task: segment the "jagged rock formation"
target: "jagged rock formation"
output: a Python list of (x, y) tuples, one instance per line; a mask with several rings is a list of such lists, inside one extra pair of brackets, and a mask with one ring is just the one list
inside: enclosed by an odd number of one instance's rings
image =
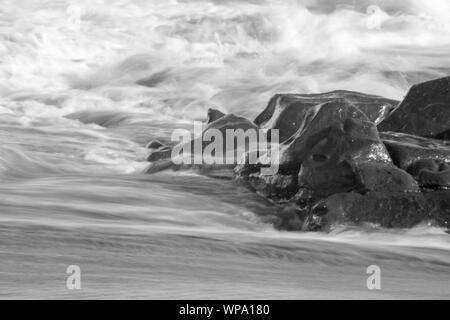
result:
[(309, 219), (312, 223), (306, 227), (313, 230), (318, 228), (327, 227), (336, 222), (342, 223), (346, 222), (355, 223), (373, 223), (388, 228), (410, 228), (422, 222), (430, 222), (440, 226), (446, 227), (450, 226), (450, 190), (443, 190), (434, 192), (412, 193), (371, 192), (364, 195), (353, 193), (343, 193), (337, 194), (322, 200), (312, 208)]
[[(273, 132), (279, 130), (280, 144), (255, 151), (249, 150), (241, 160), (226, 164), (199, 165), (195, 166), (183, 165), (174, 166), (169, 155), (171, 148), (160, 146), (148, 157), (153, 163), (147, 172), (151, 173), (170, 168), (174, 169), (197, 168), (201, 173), (221, 177), (234, 177), (263, 196), (287, 207), (286, 221), (279, 224), (290, 229), (323, 230), (334, 223), (374, 223), (384, 227), (411, 227), (423, 221), (432, 221), (438, 225), (448, 227), (450, 212), (450, 143), (446, 140), (450, 131), (450, 78), (443, 78), (414, 86), (398, 107), (396, 101), (380, 97), (345, 91), (308, 95), (299, 94), (277, 95), (272, 98), (264, 111), (253, 122), (235, 115), (227, 115), (210, 108), (204, 133), (212, 127), (225, 135), (226, 129), (256, 130), (265, 129)], [(277, 159), (278, 170), (268, 175), (263, 169), (267, 167), (267, 159)], [(202, 150), (207, 147), (208, 142), (202, 141)]]
[(289, 138), (300, 129), (309, 110), (317, 105), (332, 101), (345, 101), (354, 105), (364, 113), (372, 122), (377, 123), (384, 119), (389, 113), (399, 102), (381, 97), (348, 91), (334, 91), (329, 93), (317, 94), (279, 94), (274, 96), (269, 102), (264, 111), (257, 116), (254, 122), (262, 128), (271, 128), (280, 130), (280, 141), (283, 142)]
[(446, 141), (434, 139), (429, 139), (400, 133), (388, 132), (383, 132), (379, 135), (386, 146), (396, 166), (406, 171), (414, 177), (422, 187), (430, 187), (434, 188), (445, 187), (450, 187), (450, 141)]
[(450, 77), (447, 77), (419, 84), (412, 87), (405, 98), (398, 107), (389, 114), (389, 116), (378, 125), (379, 131), (391, 131), (405, 133), (430, 138), (443, 138), (448, 137), (450, 122)]
[[(158, 148), (152, 151), (147, 158), (147, 161), (152, 162), (151, 166), (147, 169), (147, 173), (156, 173), (163, 170), (171, 169), (175, 170), (188, 169), (193, 169), (205, 175), (222, 178), (232, 178), (234, 174), (233, 170), (237, 164), (240, 157), (238, 153), (233, 154), (231, 161), (226, 159), (226, 146), (224, 143), (222, 152), (223, 156), (221, 163), (216, 163), (208, 164), (204, 163), (200, 164), (195, 163), (194, 158), (196, 154), (202, 156), (203, 152), (208, 146), (213, 139), (206, 139), (205, 133), (213, 129), (218, 131), (224, 138), (228, 129), (233, 130), (240, 129), (244, 131), (251, 130), (257, 131), (258, 127), (253, 123), (247, 119), (231, 114), (226, 115), (215, 109), (209, 109), (206, 124), (207, 124), (202, 133), (202, 137), (194, 139), (186, 143), (190, 144), (189, 148), (190, 152), (187, 156), (190, 161), (186, 161), (181, 164), (175, 164), (171, 159), (173, 147), (165, 145)], [(245, 140), (242, 149), (248, 148), (248, 140)], [(184, 144), (182, 143), (178, 146), (180, 150)], [(196, 148), (196, 145), (200, 145), (200, 148)], [(235, 144), (237, 150), (238, 145)]]

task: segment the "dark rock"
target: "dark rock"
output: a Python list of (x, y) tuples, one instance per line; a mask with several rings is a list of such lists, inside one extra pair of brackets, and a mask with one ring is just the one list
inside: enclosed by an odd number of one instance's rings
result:
[(377, 96), (348, 91), (334, 91), (329, 93), (317, 94), (278, 94), (273, 97), (264, 111), (253, 121), (262, 128), (270, 128), (279, 129), (280, 137), (280, 141), (282, 142), (291, 137), (302, 125), (309, 110), (317, 105), (333, 101), (340, 101), (345, 100), (359, 108), (368, 117), (370, 121), (378, 123), (398, 104), (398, 101), (388, 99)]
[[(248, 129), (258, 130), (257, 126), (247, 119), (237, 116), (233, 114), (229, 114), (223, 116), (216, 120), (208, 124), (205, 128), (203, 132), (203, 137), (207, 130), (211, 129), (215, 129), (219, 130), (224, 138), (223, 145), (226, 146), (225, 140), (226, 134), (226, 130), (230, 129), (233, 130), (241, 129), (244, 131), (250, 130)], [(155, 161), (161, 159), (165, 159), (171, 156), (172, 147), (168, 146), (162, 146), (155, 151), (150, 154), (147, 161)], [(195, 142), (201, 138), (190, 141), (192, 154), (194, 152)], [(210, 141), (203, 140), (202, 144), (202, 152), (207, 145), (211, 143)], [(157, 146), (159, 142), (150, 142), (156, 146)]]
[(450, 186), (450, 141), (445, 141), (414, 136), (400, 133), (384, 132), (379, 134), (390, 154), (395, 164), (400, 168), (405, 170), (413, 176), (419, 183), (423, 187), (437, 188)]
[(214, 128), (215, 129), (219, 129), (225, 136), (225, 129), (240, 129), (244, 130), (253, 129), (257, 130), (259, 128), (254, 123), (247, 119), (233, 114), (228, 114), (223, 116), (222, 116), (212, 122), (208, 123), (206, 129)]
[(297, 180), (297, 176), (295, 175), (276, 174), (272, 175), (262, 175), (258, 173), (254, 173), (245, 177), (241, 175), (238, 180), (244, 181), (253, 189), (258, 193), (263, 196), (272, 200), (277, 201), (281, 201), (289, 199), (293, 197), (296, 193), (298, 189)]
[(389, 116), (378, 125), (379, 131), (390, 131), (399, 132), (426, 137), (445, 137), (450, 128), (450, 77), (446, 77), (413, 86), (398, 107), (393, 110)]
[(450, 130), (448, 130), (444, 132), (437, 135), (436, 135), (435, 139), (444, 140), (450, 140)]
[(312, 227), (316, 228), (318, 223), (323, 227), (327, 227), (336, 223), (352, 223), (356, 224), (367, 223), (373, 223), (382, 227), (391, 228), (410, 228), (415, 226), (420, 223), (430, 221), (441, 227), (449, 227), (450, 219), (450, 191), (446, 190), (427, 193), (401, 193), (371, 192), (365, 195), (354, 193), (343, 193), (333, 195), (326, 199), (319, 202), (313, 208), (311, 214), (314, 218), (315, 222)]
[[(300, 188), (312, 191), (315, 199), (323, 198), (336, 193), (356, 191), (362, 194), (372, 191), (389, 192), (415, 192), (419, 191), (419, 187), (413, 177), (406, 172), (390, 164), (376, 161), (354, 162), (350, 160), (344, 160), (316, 166), (308, 165), (309, 161), (303, 162), (298, 178), (299, 180), (298, 184)], [(346, 155), (342, 154), (343, 158)]]
[(363, 193), (372, 191), (376, 191), (389, 193), (394, 192), (418, 192), (419, 188), (417, 183), (412, 176), (405, 171), (393, 166), (384, 164), (384, 163), (365, 162), (358, 165), (355, 170), (358, 181), (358, 183), (361, 187), (360, 191)]
[[(396, 132), (378, 132), (375, 122), (380, 121), (396, 103), (392, 100), (345, 91), (315, 95), (278, 95), (273, 98), (264, 112), (259, 115), (254, 123), (244, 118), (231, 114), (225, 115), (217, 110), (209, 109), (207, 122), (202, 136), (210, 129), (216, 129), (222, 134), (225, 152), (227, 129), (238, 130), (279, 129), (281, 144), (267, 146), (266, 150), (251, 151), (248, 141), (239, 149), (248, 151), (240, 163), (238, 154), (231, 163), (223, 159), (223, 164), (175, 164), (171, 158), (173, 148), (154, 140), (149, 145), (153, 150), (148, 159), (151, 163), (147, 173), (154, 173), (164, 170), (192, 170), (211, 177), (228, 179), (236, 175), (237, 179), (263, 196), (282, 207), (276, 227), (290, 230), (322, 230), (336, 223), (370, 223), (389, 228), (408, 228), (429, 220), (439, 226), (450, 227), (450, 190), (446, 190), (450, 185), (450, 141), (427, 138)], [(420, 128), (418, 120), (423, 112), (431, 111), (424, 123), (424, 129), (417, 134), (446, 138), (450, 129), (442, 123), (449, 122), (448, 93), (445, 88), (446, 78), (413, 87), (403, 102), (389, 116), (392, 120), (382, 122), (378, 128), (384, 128), (391, 124), (396, 125), (397, 113), (406, 125), (399, 128), (416, 132)], [(263, 171), (265, 159), (277, 156), (279, 170), (268, 175)], [(195, 146), (200, 146), (201, 153), (212, 141), (195, 139), (187, 143), (192, 152), (187, 158), (195, 156)], [(438, 129), (427, 128), (432, 121), (438, 121)], [(260, 159), (257, 163), (250, 162), (250, 158)]]
[(340, 162), (345, 159), (351, 162), (358, 162), (373, 161), (387, 163), (391, 163), (390, 157), (385, 147), (381, 141), (375, 126), (357, 107), (345, 101), (335, 101), (315, 106), (309, 111), (306, 118), (304, 126), (292, 137), (282, 144), (280, 155), (280, 166), (284, 168), (299, 168), (303, 162), (308, 161), (305, 165), (327, 165)]
[(305, 161), (301, 168), (298, 177), (298, 184), (300, 188), (312, 191), (315, 199), (323, 198), (335, 193), (351, 191), (359, 187), (358, 183), (359, 183), (353, 167), (348, 161), (344, 160), (345, 161), (316, 166), (312, 165), (309, 165), (309, 161)]
[(446, 163), (450, 163), (450, 142), (446, 141), (425, 138), (406, 134), (390, 132), (381, 132), (380, 136), (396, 166), (406, 171), (410, 165), (418, 161), (431, 159), (440, 161)]
[(164, 144), (157, 140), (153, 140), (149, 142), (146, 146), (146, 148), (151, 149), (157, 149), (163, 146), (164, 146)]
[(280, 162), (283, 167), (294, 168), (299, 162), (301, 165), (298, 177), (298, 188), (311, 190), (316, 198), (323, 198), (336, 193), (355, 191), (363, 193), (380, 190), (404, 192), (417, 191), (418, 187), (413, 178), (404, 171), (394, 167), (387, 151), (379, 138), (375, 125), (367, 119), (365, 115), (354, 106), (345, 102), (333, 102), (318, 106), (314, 116), (305, 128), (297, 133), (289, 146), (282, 152)]
[[(297, 172), (275, 172), (269, 175), (264, 174), (261, 170), (264, 166), (260, 162), (254, 163), (250, 163), (249, 159), (251, 153), (246, 153), (241, 162), (235, 167), (236, 179), (245, 184), (259, 194), (274, 201), (281, 202), (292, 198), (296, 193), (298, 188), (297, 179)], [(258, 152), (254, 151), (255, 157), (257, 161), (259, 160), (258, 156), (262, 157), (271, 150), (267, 150), (263, 151), (261, 150)]]
[(164, 146), (159, 148), (153, 152), (147, 157), (147, 161), (152, 162), (153, 162), (164, 159), (168, 159), (171, 157), (172, 149), (172, 148), (168, 146)]
[[(223, 162), (226, 162), (225, 156), (226, 148), (226, 134), (227, 130), (242, 130), (245, 132), (248, 130), (253, 130), (257, 133), (258, 127), (248, 119), (232, 114), (228, 114), (219, 118), (215, 121), (208, 124), (205, 128), (202, 134), (203, 138), (202, 147), (202, 152), (212, 142), (205, 139), (205, 134), (208, 130), (213, 129), (218, 130), (221, 134), (223, 138), (223, 153), (224, 157)], [(237, 141), (234, 142), (235, 149), (241, 148), (244, 150), (249, 148), (249, 141), (245, 140), (243, 145), (237, 146)], [(198, 139), (195, 139), (190, 142), (192, 152), (194, 157), (194, 147)], [(239, 158), (243, 155), (236, 155), (233, 160), (234, 165), (237, 165)]]
[[(272, 177), (261, 176), (258, 165), (242, 165), (237, 168), (239, 178), (247, 182), (255, 189), (271, 199), (287, 199), (299, 190), (310, 198), (316, 200), (324, 198), (336, 193), (355, 191), (362, 193), (366, 193), (370, 191), (407, 192), (418, 191), (418, 186), (414, 179), (404, 171), (394, 166), (386, 149), (379, 137), (375, 125), (358, 108), (344, 100), (326, 103), (316, 106), (308, 111), (304, 125), (294, 136), (281, 145), (280, 158), (280, 171)], [(291, 182), (293, 176), (298, 174), (298, 180), (297, 185)], [(297, 201), (307, 201), (298, 195)]]
[(422, 186), (434, 188), (435, 187), (450, 187), (450, 163), (445, 163), (440, 160), (432, 159), (428, 159), (426, 160), (422, 160), (415, 162), (408, 167), (407, 171), (416, 178), (416, 179)]
[(209, 124), (216, 121), (217, 120), (225, 116), (225, 114), (218, 110), (210, 108), (208, 111), (206, 123)]
[(305, 222), (309, 216), (305, 213), (300, 211), (294, 206), (290, 204), (284, 204), (281, 210), (277, 211), (277, 219), (273, 223), (275, 228), (280, 230), (293, 231), (299, 231), (304, 230)]
[[(179, 165), (174, 164), (170, 166), (167, 160), (171, 158), (173, 148), (168, 146), (161, 147), (150, 154), (146, 160), (154, 162), (146, 172), (153, 173), (163, 170), (171, 169), (182, 170), (194, 170), (204, 175), (221, 178), (232, 178), (234, 175), (234, 168), (237, 164), (241, 156), (237, 151), (232, 160), (226, 159), (226, 133), (227, 129), (234, 130), (242, 129), (244, 132), (250, 129), (257, 131), (258, 127), (253, 123), (247, 119), (232, 114), (228, 114), (220, 117), (214, 121), (207, 124), (202, 134), (204, 136), (208, 129), (216, 129), (222, 134), (224, 147), (222, 160), (223, 164), (219, 163), (215, 164), (194, 164), (195, 151), (200, 151), (203, 153), (204, 149), (212, 142), (205, 139), (202, 142), (200, 138), (189, 141), (191, 154), (186, 156), (186, 163)], [(243, 146), (238, 146), (235, 140), (235, 144), (236, 150), (239, 147), (244, 151), (249, 148), (249, 141), (245, 139)], [(219, 111), (214, 110), (208, 114), (213, 118), (219, 115)], [(196, 150), (195, 147), (198, 142), (200, 142), (201, 150)], [(179, 144), (177, 147), (181, 148), (184, 144)], [(160, 163), (157, 161), (163, 161)]]

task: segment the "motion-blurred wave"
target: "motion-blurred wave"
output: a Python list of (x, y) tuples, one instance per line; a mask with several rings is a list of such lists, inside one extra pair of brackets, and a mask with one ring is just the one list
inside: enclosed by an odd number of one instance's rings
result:
[[(387, 298), (448, 297), (449, 237), (443, 230), (428, 226), (419, 226), (411, 230), (381, 230), (375, 226), (337, 226), (328, 234), (292, 233), (275, 231), (276, 218), (290, 209), (275, 206), (235, 183), (201, 177), (189, 172), (144, 176), (147, 141), (155, 138), (167, 142), (175, 128), (190, 128), (192, 120), (202, 120), (211, 106), (251, 118), (260, 112), (273, 94), (286, 92), (311, 93), (342, 89), (365, 92), (400, 99), (412, 84), (450, 74), (450, 4), (447, 0), (419, 1), (288, 0), (242, 1), (225, 0), (113, 0), (109, 1), (29, 0), (1, 0), (0, 12), (0, 297), (74, 297), (64, 289), (62, 276), (68, 264), (79, 264), (87, 276), (85, 290), (76, 297), (175, 298), (220, 298), (383, 297)], [(371, 294), (365, 288), (365, 267), (379, 262), (385, 275), (384, 292)]]

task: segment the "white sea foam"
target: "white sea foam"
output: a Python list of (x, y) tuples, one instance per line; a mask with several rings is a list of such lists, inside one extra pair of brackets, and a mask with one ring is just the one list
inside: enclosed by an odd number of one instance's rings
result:
[[(280, 210), (245, 188), (231, 183), (200, 177), (189, 172), (144, 176), (145, 144), (155, 138), (168, 141), (174, 128), (190, 128), (193, 120), (203, 119), (209, 106), (252, 118), (259, 113), (273, 94), (286, 92), (309, 93), (341, 89), (353, 90), (401, 99), (411, 84), (450, 74), (450, 2), (446, 0), (423, 1), (419, 0), (267, 0), (263, 1), (179, 0), (83, 0), (2, 0), (0, 8), (0, 222), (2, 293), (14, 297), (64, 297), (58, 281), (64, 270), (54, 267), (74, 260), (90, 270), (93, 289), (87, 288), (83, 297), (194, 297), (219, 298), (374, 297), (364, 286), (365, 266), (376, 262), (381, 264), (386, 279), (381, 297), (448, 297), (449, 236), (441, 229), (423, 225), (410, 230), (381, 230), (372, 226), (363, 227), (337, 226), (328, 234), (283, 232), (274, 230), (271, 218)], [(29, 269), (22, 268), (25, 260), (34, 262)]]
[[(450, 45), (449, 5), (447, 1), (435, 1), (425, 4), (421, 1), (362, 1), (356, 7), (354, 1), (265, 1), (261, 3), (244, 1), (211, 2), (203, 1), (87, 1), (75, 2), (52, 0), (43, 6), (37, 1), (8, 1), (0, 10), (3, 22), (0, 26), (0, 76), (3, 80), (1, 93), (14, 97), (19, 93), (29, 93), (29, 99), (43, 94), (50, 95), (67, 114), (82, 109), (116, 108), (129, 110), (144, 102), (152, 101), (187, 117), (197, 116), (211, 104), (218, 104), (227, 110), (252, 115), (258, 112), (273, 93), (289, 91), (302, 92), (316, 92), (337, 89), (351, 89), (400, 99), (412, 83), (446, 74), (450, 59), (447, 53)], [(144, 80), (148, 87), (135, 85), (138, 80)]]

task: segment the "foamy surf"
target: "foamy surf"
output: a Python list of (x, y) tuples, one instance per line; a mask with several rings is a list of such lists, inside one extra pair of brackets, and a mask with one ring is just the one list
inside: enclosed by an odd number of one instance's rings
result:
[[(192, 120), (201, 120), (210, 106), (253, 118), (276, 92), (313, 93), (344, 89), (401, 99), (412, 84), (447, 75), (450, 63), (449, 1), (358, 1), (204, 1), (46, 1), (4, 0), (0, 9), (0, 244), (1, 298), (259, 298), (448, 298), (450, 285), (448, 276), (450, 241), (446, 231), (425, 224), (409, 230), (387, 230), (374, 226), (334, 226), (328, 234), (276, 231), (276, 215), (282, 210), (233, 182), (210, 179), (188, 172), (145, 175), (146, 143), (155, 138), (169, 143), (174, 128), (191, 128)], [(82, 292), (68, 292), (65, 287), (65, 269), (69, 264), (81, 265), (85, 278)], [(383, 269), (383, 292), (369, 292), (365, 285), (367, 266), (377, 262)]]

